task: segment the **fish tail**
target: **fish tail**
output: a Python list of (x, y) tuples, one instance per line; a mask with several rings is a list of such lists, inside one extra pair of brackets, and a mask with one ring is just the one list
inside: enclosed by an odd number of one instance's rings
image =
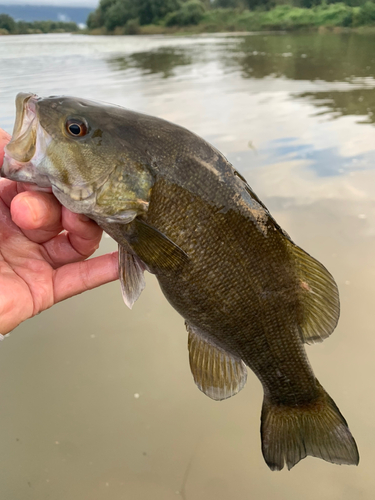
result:
[(349, 429), (346, 421), (332, 399), (317, 381), (320, 396), (311, 403), (299, 406), (288, 406), (271, 402), (270, 398), (265, 395), (262, 409), (261, 422), (262, 450), (265, 461), (271, 470), (282, 470), (285, 462), (289, 470), (302, 459), (309, 455), (323, 459), (329, 462), (337, 464), (358, 465), (359, 461), (358, 449)]

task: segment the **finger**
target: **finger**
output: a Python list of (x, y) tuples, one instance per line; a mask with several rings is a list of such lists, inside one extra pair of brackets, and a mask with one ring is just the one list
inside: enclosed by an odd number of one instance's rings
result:
[(0, 197), (9, 209), (12, 199), (18, 194), (17, 187), (17, 183), (14, 181), (3, 178), (1, 178), (0, 181)]
[(43, 246), (47, 253), (52, 266), (56, 268), (69, 263), (81, 261), (92, 255), (99, 246), (102, 234), (101, 228), (94, 222), (83, 215), (73, 213), (63, 207), (62, 212), (62, 223), (65, 231), (49, 241), (44, 243)]
[(10, 141), (11, 137), (8, 133), (1, 129), (0, 130), (0, 167), (1, 167), (3, 163), (4, 153), (4, 148), (6, 144)]
[(29, 184), (17, 182), (4, 178), (0, 178), (0, 197), (4, 202), (9, 209), (12, 199), (18, 194), (25, 191), (38, 191), (47, 192), (51, 193), (52, 192), (51, 188), (41, 188), (34, 184)]
[(68, 231), (70, 241), (73, 247), (77, 252), (86, 257), (92, 254), (97, 248), (100, 242), (102, 234), (102, 230), (94, 221), (83, 215), (79, 214), (75, 214), (64, 207), (62, 209), (62, 224), (64, 229)]
[(32, 241), (38, 243), (42, 243), (49, 240), (54, 237), (62, 231), (61, 212), (61, 206), (57, 199), (52, 194), (40, 192), (34, 192), (26, 191), (19, 194), (13, 198), (10, 205), (10, 209), (13, 222), (22, 229), (23, 233)]
[(54, 293), (55, 303), (112, 281), (118, 279), (118, 252), (108, 254), (81, 262), (68, 264), (54, 271)]

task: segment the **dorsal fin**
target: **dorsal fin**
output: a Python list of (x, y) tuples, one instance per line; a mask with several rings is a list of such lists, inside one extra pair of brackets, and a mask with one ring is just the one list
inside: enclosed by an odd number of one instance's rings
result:
[(321, 342), (331, 334), (336, 327), (339, 317), (340, 309), (338, 288), (333, 278), (326, 268), (296, 245), (290, 242), (295, 259), (300, 285), (301, 298), (303, 306), (303, 319), (300, 325), (303, 341), (307, 343)]
[(119, 275), (123, 299), (126, 305), (131, 309), (145, 287), (145, 280), (144, 276), (145, 266), (141, 260), (136, 256), (128, 252), (123, 246), (119, 245)]
[(212, 344), (186, 322), (186, 326), (189, 334), (188, 343), (190, 367), (196, 384), (200, 390), (212, 399), (219, 401), (230, 397), (236, 394), (244, 387), (247, 377), (247, 368), (243, 361), (239, 358), (235, 357), (224, 350)]

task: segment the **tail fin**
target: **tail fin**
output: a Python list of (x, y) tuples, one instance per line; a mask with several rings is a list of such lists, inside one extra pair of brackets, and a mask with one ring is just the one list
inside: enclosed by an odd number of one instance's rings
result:
[(311, 404), (302, 406), (287, 406), (273, 404), (265, 395), (263, 404), (261, 421), (262, 450), (265, 461), (271, 470), (282, 470), (285, 462), (289, 470), (301, 460), (308, 455), (320, 458), (332, 463), (339, 464), (358, 465), (359, 461), (358, 449), (345, 420), (334, 402), (317, 381), (321, 393), (320, 397)]

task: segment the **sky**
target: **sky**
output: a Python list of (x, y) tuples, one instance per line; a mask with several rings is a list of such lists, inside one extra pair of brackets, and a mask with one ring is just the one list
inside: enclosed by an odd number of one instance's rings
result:
[(14, 4), (22, 5), (38, 5), (53, 6), (86, 7), (96, 8), (99, 3), (99, 0), (0, 0), (0, 5), (16, 5)]

